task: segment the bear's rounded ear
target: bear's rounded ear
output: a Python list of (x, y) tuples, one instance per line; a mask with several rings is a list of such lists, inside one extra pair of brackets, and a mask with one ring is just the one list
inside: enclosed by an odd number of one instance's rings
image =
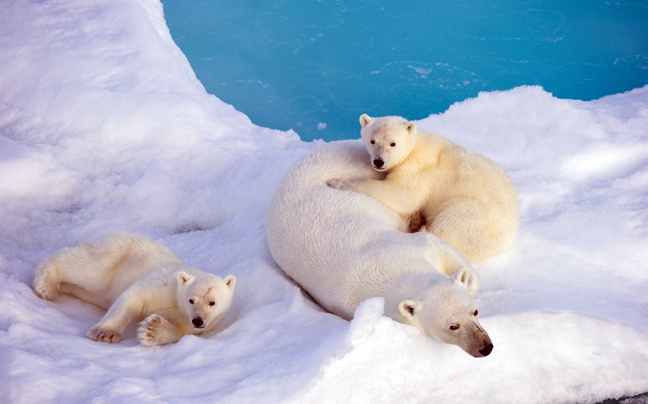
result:
[(399, 303), (399, 310), (403, 316), (407, 319), (411, 321), (417, 313), (420, 305), (416, 302), (412, 300), (404, 300)]
[(364, 127), (372, 120), (372, 118), (366, 114), (362, 114), (359, 119), (361, 126)]
[(405, 127), (409, 134), (412, 135), (416, 134), (417, 130), (417, 127), (415, 123), (416, 122), (410, 121), (405, 124)]
[(225, 279), (224, 277), (224, 281), (227, 287), (232, 291), (233, 291), (236, 283), (236, 277), (233, 275), (228, 275)]
[(471, 295), (475, 295), (479, 289), (479, 279), (477, 275), (472, 270), (467, 267), (463, 267), (452, 277), (455, 279), (455, 283), (465, 288)]
[(182, 271), (177, 274), (177, 280), (179, 285), (183, 285), (192, 283), (194, 279), (194, 277), (187, 273), (183, 271)]

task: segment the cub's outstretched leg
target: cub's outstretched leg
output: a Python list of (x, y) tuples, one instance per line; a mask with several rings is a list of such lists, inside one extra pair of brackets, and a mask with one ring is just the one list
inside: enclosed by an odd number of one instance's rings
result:
[(136, 289), (130, 288), (120, 295), (101, 320), (90, 329), (87, 334), (87, 338), (97, 341), (115, 343), (121, 341), (123, 334), (128, 326), (142, 316), (145, 302), (138, 294)]

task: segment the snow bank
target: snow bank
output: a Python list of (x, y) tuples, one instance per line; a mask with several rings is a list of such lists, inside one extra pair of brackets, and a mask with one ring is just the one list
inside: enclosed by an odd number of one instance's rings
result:
[[(248, 118), (204, 91), (181, 52), (172, 42), (158, 0), (116, 0), (41, 2), (18, 0), (0, 5), (0, 222), (0, 402), (132, 403), (435, 402), (519, 403), (594, 402), (648, 391), (648, 148), (648, 87), (590, 102), (560, 100), (536, 87), (521, 87), (506, 92), (484, 93), (418, 123), (500, 161), (510, 173), (521, 197), (522, 219), (519, 237), (513, 251), (478, 264), (484, 289), (479, 296), (481, 319), (496, 347), (488, 358), (473, 359), (456, 347), (441, 344), (383, 316), (380, 298), (365, 302), (351, 323), (318, 309), (275, 265), (268, 252), (263, 224), (266, 206), (283, 173), (316, 144), (301, 142), (295, 132), (280, 132), (253, 126)], [(31, 278), (37, 262), (63, 247), (88, 240), (112, 230), (134, 231), (160, 240), (191, 265), (221, 275), (233, 273), (239, 278), (233, 307), (215, 334), (203, 338), (188, 336), (173, 346), (146, 348), (137, 345), (131, 328), (122, 344), (101, 344), (85, 339), (86, 330), (103, 315), (98, 308), (63, 295), (53, 303), (40, 300), (31, 290)]]

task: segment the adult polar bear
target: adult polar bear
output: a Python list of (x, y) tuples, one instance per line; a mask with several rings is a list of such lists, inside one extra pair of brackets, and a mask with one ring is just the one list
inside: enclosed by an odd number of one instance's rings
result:
[(280, 267), (327, 310), (346, 319), (351, 319), (355, 308), (365, 299), (382, 296), (385, 300), (385, 314), (398, 321), (415, 326), (425, 333), (443, 342), (457, 345), (476, 358), (489, 355), (493, 348), (491, 340), (478, 321), (478, 312), (472, 295), (478, 291), (478, 279), (468, 261), (454, 249), (427, 232), (407, 233), (408, 225), (400, 216), (372, 198), (359, 193), (337, 190), (327, 186), (327, 181), (334, 178), (353, 180), (363, 178), (381, 179), (384, 175), (372, 169), (367, 162), (365, 146), (359, 141), (341, 141), (328, 144), (311, 152), (303, 158), (285, 175), (270, 203), (266, 219), (268, 243), (273, 257)]

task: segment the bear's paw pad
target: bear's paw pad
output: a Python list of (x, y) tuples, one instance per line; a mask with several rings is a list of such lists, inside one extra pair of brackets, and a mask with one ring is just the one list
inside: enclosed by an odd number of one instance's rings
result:
[(35, 290), (36, 294), (45, 300), (51, 301), (55, 300), (58, 294), (58, 289), (53, 288), (46, 284), (35, 285)]
[(46, 300), (51, 301), (55, 300), (58, 294), (59, 290), (59, 285), (54, 286), (54, 282), (49, 281), (46, 276), (38, 276), (34, 281), (34, 289), (37, 295)]
[(100, 327), (96, 326), (90, 329), (87, 334), (87, 338), (99, 342), (116, 343), (122, 340), (122, 336), (111, 330), (104, 329)]
[(137, 336), (141, 344), (149, 346), (161, 345), (165, 343), (161, 338), (168, 323), (168, 321), (156, 314), (152, 314), (141, 322), (137, 330)]

